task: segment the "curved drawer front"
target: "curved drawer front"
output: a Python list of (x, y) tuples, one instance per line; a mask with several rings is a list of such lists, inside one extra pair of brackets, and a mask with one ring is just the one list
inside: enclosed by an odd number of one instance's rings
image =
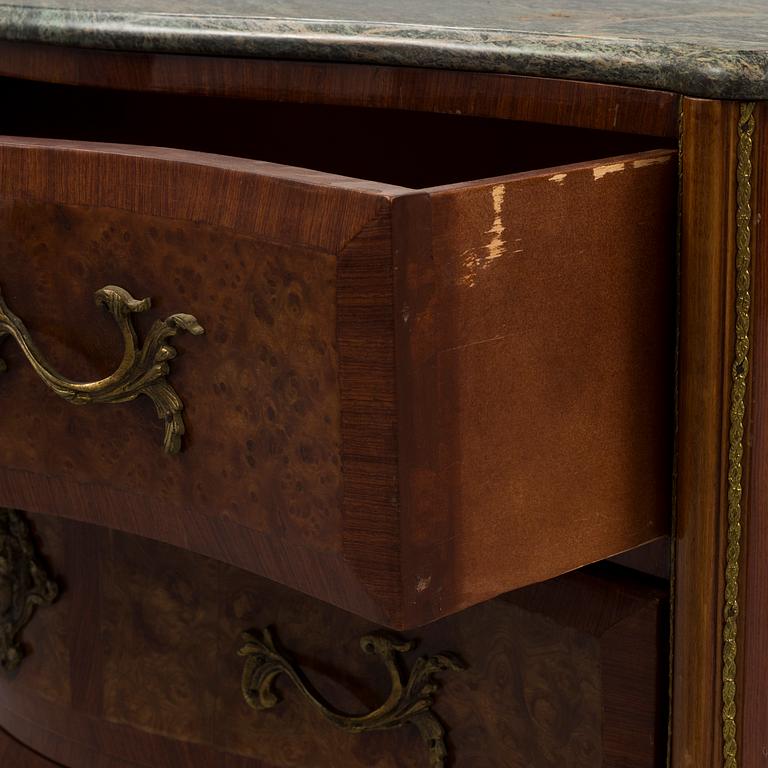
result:
[(151, 310), (130, 314), (140, 352), (156, 320), (192, 314), (206, 334), (180, 333), (153, 350), (183, 408), (178, 456), (162, 452), (164, 415), (149, 398), (74, 406), (50, 390), (18, 346), (6, 340), (1, 351), (8, 368), (0, 377), (0, 505), (75, 518), (174, 543), (240, 566), (391, 626), (415, 626), (509, 589), (546, 578), (649, 540), (664, 532), (668, 490), (673, 274), (675, 153), (661, 151), (432, 189), (415, 190), (267, 163), (175, 150), (4, 137), (0, 142), (0, 283), (6, 303), (52, 368), (70, 382), (97, 382), (121, 366), (127, 338), (92, 300), (95, 290), (117, 285), (137, 299), (152, 298)]
[(644, 768), (663, 765), (665, 738), (666, 655), (661, 632), (667, 609), (664, 593), (631, 572), (578, 572), (501, 597), (405, 635), (418, 647), (396, 655), (403, 671), (416, 671), (419, 658), (450, 650), (463, 660), (464, 670), (437, 671), (431, 711), (445, 730), (449, 761), (431, 759), (416, 726), (352, 733), (329, 722), (285, 676), (276, 679), (277, 703), (255, 712), (242, 697), (242, 632), (272, 625), (275, 640), (320, 696), (340, 711), (362, 713), (381, 703), (391, 688), (385, 664), (361, 652), (359, 637), (381, 629), (366, 621), (238, 569), (168, 545), (76, 522), (30, 515), (45, 558), (68, 586), (57, 603), (40, 611), (24, 632), (28, 655), (14, 677), (0, 676), (0, 726), (34, 749), (67, 768), (96, 765), (264, 768), (425, 768), (437, 766), (504, 768), (515, 766), (592, 768), (598, 765)]

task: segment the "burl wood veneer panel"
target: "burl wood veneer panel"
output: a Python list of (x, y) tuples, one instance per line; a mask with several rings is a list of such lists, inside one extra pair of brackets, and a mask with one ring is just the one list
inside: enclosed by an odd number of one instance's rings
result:
[[(241, 658), (236, 655), (242, 630), (270, 625), (322, 694), (341, 709), (359, 711), (378, 705), (389, 689), (383, 668), (359, 650), (358, 637), (377, 628), (371, 623), (233, 567), (157, 542), (74, 522), (34, 515), (32, 519), (52, 568), (68, 583), (60, 602), (38, 612), (27, 636), (29, 655), (13, 679), (0, 679), (0, 726), (69, 768), (110, 766), (276, 768), (426, 768), (428, 755), (413, 727), (355, 736), (335, 730), (283, 680), (278, 687), (282, 700), (272, 711), (254, 712), (245, 705), (240, 690)], [(421, 640), (417, 654), (451, 650), (469, 665), (465, 671), (445, 674), (434, 708), (448, 728), (454, 768), (596, 768), (645, 768), (656, 764), (663, 745), (664, 642), (665, 592), (651, 580), (619, 571), (576, 573), (480, 605), (409, 634)], [(51, 647), (38, 644), (51, 627), (66, 627), (50, 641), (66, 671), (84, 682), (56, 702), (41, 695), (34, 666)], [(48, 551), (45, 538), (50, 534), (70, 543), (67, 552)], [(67, 571), (80, 557), (78, 585), (67, 581)], [(95, 549), (99, 557), (82, 557)]]
[[(671, 492), (673, 393), (675, 195), (677, 166), (674, 152), (661, 151), (438, 189), (394, 204), (394, 222), (404, 234), (400, 246), (406, 257), (397, 286), (397, 313), (401, 392), (401, 476), (405, 530), (405, 587), (439, 614), (445, 604), (461, 607), (498, 593), (499, 583), (511, 589), (562, 572), (655, 538), (667, 531)], [(454, 566), (446, 577), (440, 567), (445, 561)]]
[[(188, 450), (180, 460), (167, 459), (154, 449), (161, 428), (147, 399), (113, 408), (71, 409), (42, 389), (18, 349), (8, 342), (3, 352), (12, 374), (2, 378), (4, 394), (14, 406), (4, 411), (4, 431), (22, 435), (3, 451), (7, 466), (53, 476), (63, 475), (74, 484), (118, 485), (153, 499), (150, 507), (157, 513), (179, 505), (230, 519), (255, 530), (278, 532), (302, 545), (332, 551), (340, 550), (340, 429), (335, 304), (336, 259), (332, 254), (282, 246), (235, 233), (227, 228), (100, 207), (72, 206), (16, 200), (0, 204), (0, 238), (3, 297), (27, 323), (54, 366), (76, 380), (94, 380), (118, 365), (122, 345), (115, 324), (92, 300), (93, 289), (112, 283), (153, 298), (153, 315), (194, 309), (209, 334), (191, 341), (180, 335), (172, 342), (186, 353), (172, 363), (173, 378), (184, 393)], [(59, 444), (66, 456), (50, 447)]]
[(154, 300), (151, 313), (138, 319), (145, 332), (151, 320), (181, 311), (195, 314), (207, 332), (199, 338), (176, 336), (171, 380), (184, 401), (187, 430), (183, 455), (169, 458), (161, 452), (162, 428), (148, 399), (118, 406), (73, 408), (45, 389), (13, 343), (3, 345), (9, 371), (2, 377), (3, 395), (11, 405), (0, 416), (4, 438), (0, 453), (0, 496), (4, 504), (53, 513), (148, 535), (225, 559), (373, 617), (396, 616), (400, 599), (394, 533), (377, 544), (378, 531), (396, 530), (392, 300), (387, 186), (256, 162), (164, 150), (106, 147), (8, 139), (1, 151), (0, 252), (3, 295), (55, 366), (71, 379), (93, 380), (116, 368), (123, 345), (110, 317), (93, 305), (93, 291), (112, 283)]

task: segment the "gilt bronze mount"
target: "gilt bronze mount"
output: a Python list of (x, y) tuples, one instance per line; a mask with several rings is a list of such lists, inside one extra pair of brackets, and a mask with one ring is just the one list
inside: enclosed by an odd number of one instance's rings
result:
[(19, 665), (24, 655), (20, 640), (21, 632), (32, 618), (38, 606), (50, 604), (56, 600), (59, 592), (57, 584), (50, 578), (36, 550), (27, 525), (20, 513), (14, 510), (0, 509), (0, 666), (7, 672), (13, 672)]
[(752, 156), (755, 127), (755, 103), (741, 103), (739, 113), (736, 174), (736, 219), (735, 322), (734, 357), (732, 362), (729, 419), (728, 474), (727, 499), (728, 503), (722, 645), (722, 736), (724, 768), (738, 768), (737, 700), (737, 638), (739, 619), (739, 577), (742, 528), (742, 485), (746, 402), (750, 359), (750, 333), (752, 245), (752, 192), (753, 170)]
[(339, 728), (352, 733), (394, 729), (409, 724), (417, 728), (427, 747), (431, 768), (443, 768), (447, 757), (444, 727), (431, 710), (438, 685), (432, 678), (436, 673), (450, 670), (457, 671), (465, 668), (461, 661), (449, 654), (417, 658), (406, 680), (401, 670), (400, 656), (412, 650), (417, 642), (399, 640), (383, 635), (365, 635), (359, 642), (364, 653), (378, 656), (384, 664), (389, 674), (391, 688), (386, 700), (380, 707), (362, 715), (349, 715), (341, 713), (328, 704), (315, 692), (303, 673), (289, 657), (277, 649), (270, 630), (265, 629), (259, 633), (243, 633), (245, 644), (238, 653), (246, 658), (242, 678), (242, 693), (247, 704), (257, 710), (272, 709), (278, 702), (273, 683), (281, 675), (288, 677), (302, 694), (323, 717)]
[[(148, 333), (143, 345), (139, 346), (137, 334), (132, 321), (132, 314), (147, 311), (151, 305), (150, 299), (135, 300), (125, 289), (110, 285), (95, 292), (96, 303), (105, 306), (117, 323), (124, 341), (123, 357), (116, 371), (106, 378), (92, 382), (74, 382), (55, 371), (37, 348), (23, 322), (11, 312), (0, 293), (0, 342), (6, 334), (14, 338), (42, 381), (58, 395), (74, 404), (107, 403), (121, 403), (131, 401), (144, 394), (153, 401), (158, 417), (165, 422), (164, 451), (169, 454), (177, 453), (181, 447), (181, 437), (186, 432), (182, 414), (183, 404), (175, 389), (166, 381), (170, 371), (169, 361), (176, 356), (176, 351), (167, 340), (182, 329), (196, 336), (204, 332), (196, 318), (189, 314), (175, 314), (162, 321), (155, 321)], [(0, 372), (6, 369), (5, 363), (0, 359)]]

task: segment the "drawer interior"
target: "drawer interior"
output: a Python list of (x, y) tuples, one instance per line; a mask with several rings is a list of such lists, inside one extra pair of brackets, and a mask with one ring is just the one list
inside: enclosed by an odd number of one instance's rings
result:
[(0, 124), (0, 134), (179, 148), (261, 160), (418, 189), (545, 168), (674, 146), (672, 140), (631, 134), (462, 115), (344, 106), (243, 100), (190, 95), (122, 91), (59, 85), (3, 78), (0, 82), (4, 108)]

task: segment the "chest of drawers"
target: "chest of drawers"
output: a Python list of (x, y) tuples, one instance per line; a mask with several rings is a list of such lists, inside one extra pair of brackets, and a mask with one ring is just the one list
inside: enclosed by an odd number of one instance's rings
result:
[[(666, 758), (669, 715), (672, 765), (718, 766), (736, 750), (751, 767), (768, 714), (759, 698), (764, 612), (758, 608), (762, 581), (761, 491), (762, 103), (724, 99), (760, 97), (739, 61), (723, 57), (721, 79), (686, 68), (684, 50), (665, 40), (668, 67), (644, 71), (599, 48), (519, 32), (532, 50), (512, 55), (514, 35), (422, 26), (268, 18), (267, 12), (157, 14), (151, 9), (49, 10), (0, 5), (0, 331), (5, 369), (1, 377), (0, 505), (8, 509), (3, 529), (5, 646), (0, 701), (9, 754), (25, 745), (64, 766), (500, 766), (657, 766)], [(667, 688), (670, 600), (674, 633), (671, 711)], [(659, 41), (635, 54), (653, 60)], [(425, 662), (408, 654), (421, 639)]]

